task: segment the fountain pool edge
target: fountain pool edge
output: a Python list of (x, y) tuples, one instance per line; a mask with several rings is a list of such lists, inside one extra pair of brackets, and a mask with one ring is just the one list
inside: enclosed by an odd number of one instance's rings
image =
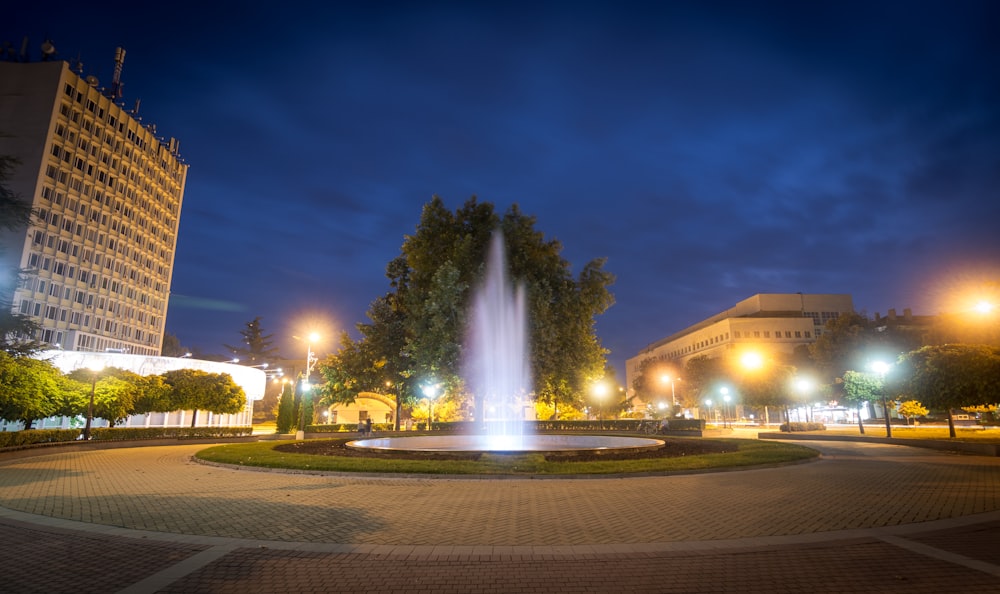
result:
[(348, 442), (346, 446), (354, 449), (387, 452), (482, 452), (504, 454), (572, 452), (601, 454), (622, 451), (638, 451), (658, 449), (666, 443), (662, 440), (650, 438), (583, 435), (533, 435), (501, 437), (486, 435), (433, 435), (360, 439)]

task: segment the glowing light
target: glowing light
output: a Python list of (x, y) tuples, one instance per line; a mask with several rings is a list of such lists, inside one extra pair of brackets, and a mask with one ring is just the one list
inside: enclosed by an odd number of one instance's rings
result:
[(994, 304), (988, 301), (984, 300), (980, 300), (973, 307), (974, 311), (980, 314), (988, 314), (992, 312), (994, 308)]
[(758, 352), (750, 352), (743, 354), (740, 361), (742, 366), (747, 369), (751, 370), (760, 369), (763, 365), (763, 358)]
[(870, 364), (870, 368), (875, 372), (883, 376), (888, 372), (890, 368), (889, 364), (881, 360), (877, 360)]

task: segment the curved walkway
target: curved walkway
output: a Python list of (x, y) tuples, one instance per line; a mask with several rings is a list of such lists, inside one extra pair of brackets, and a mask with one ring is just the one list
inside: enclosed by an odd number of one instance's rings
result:
[(824, 453), (818, 462), (784, 467), (719, 473), (627, 478), (545, 479), (382, 478), (264, 472), (205, 466), (190, 458), (204, 444), (58, 453), (0, 462), (0, 539), (20, 544), (0, 550), (3, 589), (18, 592), (510, 592), (755, 592), (996, 592), (1000, 586), (1000, 458), (940, 454), (901, 446), (826, 442), (808, 444)]

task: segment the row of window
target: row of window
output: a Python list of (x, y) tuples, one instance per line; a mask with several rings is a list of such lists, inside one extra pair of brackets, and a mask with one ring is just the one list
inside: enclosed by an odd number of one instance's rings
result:
[[(116, 252), (124, 258), (132, 260), (136, 265), (162, 277), (166, 275), (170, 267), (167, 263), (173, 252), (161, 244), (157, 245), (142, 238), (148, 253), (143, 253), (140, 247), (130, 245), (131, 242), (102, 233), (93, 228), (88, 228), (81, 224), (44, 209), (38, 209), (38, 218), (42, 221), (85, 239), (92, 244), (112, 252)], [(36, 229), (33, 240), (34, 244), (38, 246), (44, 245), (75, 257), (80, 249), (79, 245), (61, 237), (57, 234)], [(111, 229), (128, 237), (137, 235), (126, 226), (116, 221), (112, 221)], [(134, 281), (137, 275), (133, 273), (131, 277)]]
[[(28, 263), (30, 269), (52, 272), (49, 278), (59, 276), (69, 280), (78, 280), (80, 285), (94, 289), (100, 286), (101, 290), (124, 296), (125, 298), (142, 306), (148, 306), (155, 311), (162, 311), (166, 301), (136, 287), (136, 285), (127, 281), (136, 281), (134, 270), (128, 270), (129, 277), (121, 278), (121, 270), (128, 268), (109, 258), (104, 258), (105, 268), (120, 276), (101, 275), (97, 272), (76, 267), (71, 264), (33, 252), (29, 256)], [(47, 280), (36, 276), (26, 276), (21, 284), (24, 289), (34, 292), (45, 292), (44, 284)], [(166, 284), (161, 281), (151, 282), (148, 276), (142, 275), (142, 282), (147, 288), (153, 285), (156, 291), (165, 295)], [(95, 255), (96, 265), (100, 266), (101, 254)]]
[[(739, 339), (772, 339), (776, 340), (789, 339), (812, 339), (814, 336), (818, 338), (823, 332), (819, 327), (812, 331), (788, 330), (775, 330), (772, 337), (772, 331), (764, 330), (742, 331), (733, 331), (732, 335), (734, 340)], [(708, 348), (729, 340), (730, 336), (727, 332), (671, 351), (665, 355), (667, 358), (674, 359), (685, 356), (703, 349)]]
[(77, 340), (76, 349), (81, 351), (100, 352), (115, 350), (121, 352), (127, 352), (144, 355), (155, 355), (159, 353), (159, 339), (158, 335), (150, 334), (144, 342), (147, 345), (154, 345), (151, 347), (146, 347), (138, 346), (120, 341), (83, 333), (78, 333)]
[[(72, 163), (74, 154), (77, 158), (89, 156), (94, 160), (99, 160), (104, 166), (130, 180), (134, 186), (156, 196), (159, 202), (164, 205), (179, 201), (181, 196), (182, 167), (177, 173), (170, 173), (168, 163), (161, 159), (159, 170), (142, 152), (134, 151), (129, 145), (124, 145), (111, 134), (89, 137), (77, 132), (69, 123), (56, 122), (55, 135), (63, 140), (64, 145), (54, 146), (52, 155), (68, 163)], [(104, 150), (102, 144), (107, 145), (108, 150)], [(81, 130), (86, 130), (88, 126), (82, 126)], [(133, 159), (133, 155), (139, 158)]]
[[(78, 216), (74, 219), (81, 219), (89, 225), (106, 227), (136, 241), (141, 249), (158, 240), (169, 246), (173, 243), (173, 231), (152, 223), (148, 223), (146, 218), (137, 217), (134, 209), (125, 202), (113, 199), (110, 194), (106, 195), (99, 190), (93, 191), (94, 201), (120, 214), (122, 217), (116, 217), (100, 210), (96, 207), (89, 207), (72, 196), (67, 197), (66, 193), (47, 185), (43, 185), (40, 193), (42, 198), (54, 206), (63, 206), (63, 219), (68, 219), (72, 213)], [(152, 236), (148, 238), (143, 231), (133, 231), (123, 219), (137, 220), (141, 230), (151, 230)], [(52, 220), (47, 210), (43, 210), (41, 219), (51, 224)], [(153, 214), (153, 218), (162, 223), (164, 215), (158, 210)], [(167, 224), (173, 224), (174, 218), (166, 217)], [(82, 193), (89, 196), (91, 187), (87, 186), (86, 191)], [(66, 230), (72, 232), (72, 226), (65, 226)], [(88, 212), (91, 220), (87, 222)]]
[(825, 326), (830, 321), (839, 318), (840, 312), (832, 311), (834, 312), (821, 312), (803, 311), (802, 313), (803, 317), (807, 317), (812, 318), (814, 326), (821, 327)]
[[(120, 321), (114, 317), (103, 318), (86, 312), (76, 311), (40, 302), (22, 299), (19, 305), (19, 310), (21, 314), (40, 319), (43, 326), (47, 326), (51, 323), (64, 323), (76, 329), (85, 329), (89, 328), (96, 332), (100, 332), (107, 336), (154, 345), (158, 334), (150, 331), (141, 329)], [(157, 323), (154, 328), (160, 328)]]
[(113, 115), (105, 110), (100, 102), (86, 96), (92, 90), (88, 87), (84, 90), (78, 90), (71, 84), (67, 83), (64, 92), (69, 102), (63, 103), (60, 110), (63, 115), (75, 123), (87, 122), (90, 118), (84, 118), (81, 110), (74, 108), (70, 102), (74, 102), (83, 106), (95, 117), (98, 122), (90, 125), (95, 129), (94, 133), (100, 135), (103, 131), (100, 123), (107, 125), (111, 130), (126, 138), (151, 158), (162, 156), (157, 153), (164, 153), (164, 147), (157, 141), (152, 147), (145, 137), (153, 135), (144, 131), (141, 127), (137, 129), (138, 123), (134, 122), (136, 126), (129, 126), (126, 118), (118, 119)]
[[(775, 330), (774, 333), (774, 339), (790, 338), (795, 338), (799, 339), (812, 337), (812, 332), (808, 331)], [(752, 338), (761, 338), (768, 339), (773, 337), (771, 331), (766, 331), (754, 330), (752, 333)], [(740, 331), (733, 331), (734, 339), (738, 339), (742, 337)], [(751, 332), (747, 330), (745, 338), (751, 338)]]
[[(50, 296), (63, 301), (71, 301), (87, 309), (95, 309), (99, 312), (104, 311), (145, 326), (157, 327), (161, 318), (157, 313), (162, 313), (162, 307), (145, 307), (153, 301), (157, 301), (157, 306), (161, 303), (144, 294), (140, 294), (138, 303), (117, 301), (109, 296), (96, 294), (77, 288), (65, 286), (49, 280), (34, 278), (29, 278), (22, 281), (21, 288), (26, 291)], [(120, 289), (122, 284), (112, 280), (110, 287), (113, 293)], [(126, 295), (136, 295), (134, 289), (126, 287)]]
[[(73, 160), (73, 167), (79, 170), (81, 174), (94, 179), (105, 186), (110, 191), (124, 196), (133, 204), (136, 200), (135, 184), (129, 184), (101, 169), (95, 169), (94, 165), (89, 163), (78, 157)], [(94, 187), (83, 179), (70, 176), (70, 172), (62, 168), (56, 163), (49, 163), (46, 167), (45, 173), (47, 177), (82, 195), (89, 196)], [(151, 218), (172, 227), (175, 221), (178, 208), (178, 200), (167, 203), (166, 208), (171, 214), (165, 214), (158, 209), (147, 209)], [(128, 208), (131, 214), (131, 208), (124, 202), (117, 200), (112, 203), (109, 195), (106, 199), (98, 187), (95, 197), (99, 202), (103, 200), (112, 205), (117, 212), (122, 212), (123, 208)], [(149, 205), (149, 201), (139, 201)], [(134, 218), (129, 214), (129, 218)]]

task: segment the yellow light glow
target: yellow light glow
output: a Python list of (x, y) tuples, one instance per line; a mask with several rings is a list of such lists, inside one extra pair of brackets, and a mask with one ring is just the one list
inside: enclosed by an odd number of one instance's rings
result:
[(741, 364), (745, 369), (754, 370), (761, 368), (763, 365), (763, 358), (758, 352), (747, 352), (741, 356)]
[(992, 312), (994, 308), (994, 304), (988, 301), (984, 300), (979, 300), (975, 305), (973, 309), (978, 313), (983, 314), (988, 314)]

